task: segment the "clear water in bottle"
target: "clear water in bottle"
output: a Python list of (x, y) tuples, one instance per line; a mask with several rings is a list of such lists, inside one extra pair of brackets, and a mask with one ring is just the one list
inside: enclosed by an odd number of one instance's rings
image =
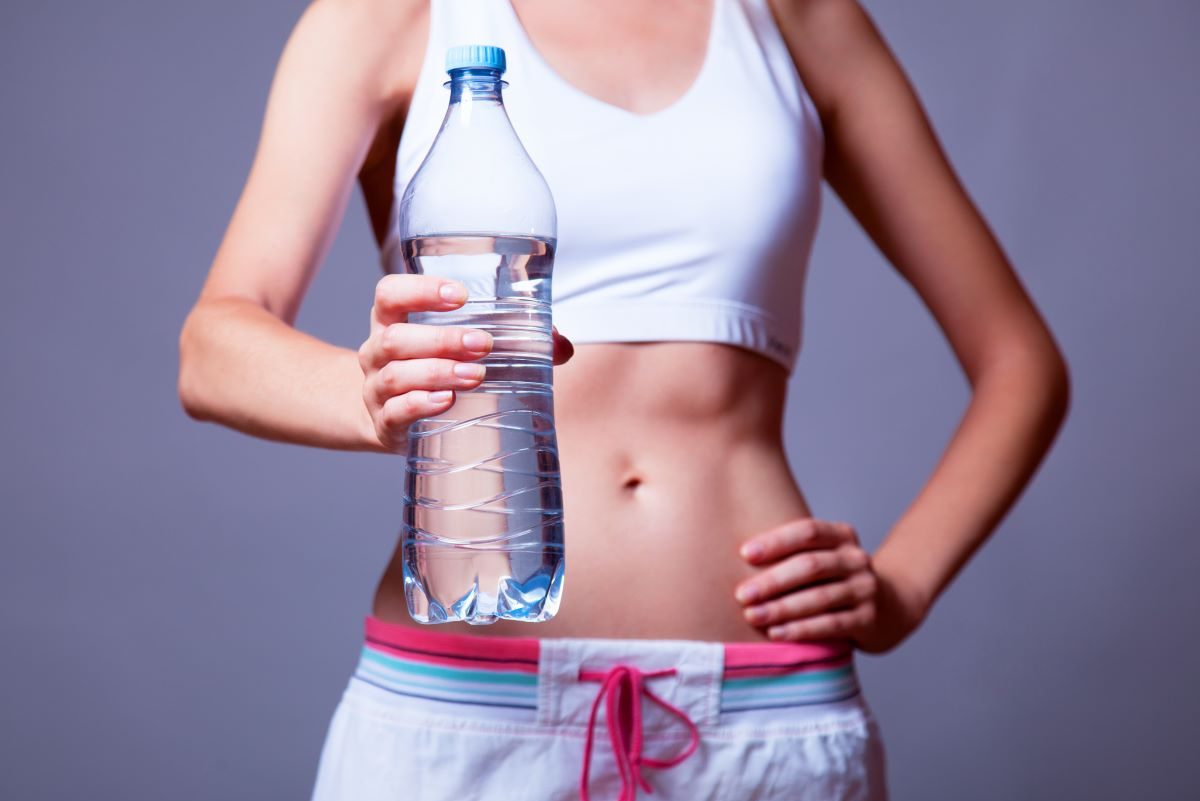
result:
[(550, 286), (555, 242), (531, 237), (456, 234), (414, 237), (401, 242), (406, 272), (450, 277), (466, 283), (470, 299), (460, 310), (409, 315), (409, 322), (467, 326), (487, 331), (495, 338), (492, 352), (480, 361), (488, 371), (482, 384), (474, 390), (457, 392), (456, 402), (445, 413), (418, 421), (410, 428), (405, 476), (404, 579), (410, 613), (418, 622), (433, 623), (460, 620), (483, 625), (501, 617), (535, 622), (549, 619), (557, 611), (563, 584), (563, 510), (551, 392), (553, 344), (551, 329)]

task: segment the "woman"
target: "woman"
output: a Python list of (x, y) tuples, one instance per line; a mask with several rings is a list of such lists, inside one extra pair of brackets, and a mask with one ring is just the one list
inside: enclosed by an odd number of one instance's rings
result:
[[(450, 0), (316, 0), (302, 16), (280, 60), (253, 168), (203, 290), (181, 333), (180, 395), (189, 414), (266, 438), (339, 449), (399, 452), (411, 421), (443, 411), (482, 379), (474, 364), (492, 345), (480, 332), (407, 324), (407, 312), (449, 310), (464, 302), (463, 286), (431, 276), (388, 275), (377, 285), (367, 338), (357, 353), (323, 343), (292, 328), (303, 295), (339, 225), (356, 175), (387, 262), (394, 258), (394, 206), (445, 112), (440, 59), (486, 11), (488, 41), (509, 51), (509, 114), (556, 196), (560, 223), (555, 285), (555, 322), (578, 347), (556, 340), (555, 399), (568, 536), (569, 577), (560, 614), (546, 624), (418, 627), (407, 615), (399, 557), (386, 569), (377, 591), (363, 661), (333, 721), (317, 782), (317, 798), (624, 798), (654, 788), (668, 798), (884, 798), (883, 755), (877, 728), (854, 680), (851, 650), (884, 653), (904, 640), (1010, 507), (1049, 447), (1067, 409), (1068, 381), (1064, 361), (1030, 299), (949, 167), (908, 82), (863, 10), (853, 0), (490, 1), (457, 18)], [(929, 481), (874, 554), (864, 551), (852, 523), (815, 518), (787, 467), (780, 434), (787, 380), (799, 344), (801, 292), (822, 175), (921, 298), (943, 330), (974, 390), (969, 408)]]

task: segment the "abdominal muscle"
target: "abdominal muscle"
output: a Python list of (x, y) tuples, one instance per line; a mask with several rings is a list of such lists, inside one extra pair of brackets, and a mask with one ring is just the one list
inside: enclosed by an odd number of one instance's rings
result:
[[(566, 566), (560, 610), (552, 620), (537, 624), (503, 620), (484, 627), (452, 622), (437, 629), (486, 636), (643, 638), (752, 641), (765, 640), (764, 632), (745, 623), (734, 587), (754, 571), (737, 553), (742, 541), (787, 520), (810, 515), (808, 505), (793, 479), (783, 451), (781, 431), (787, 376), (782, 367), (748, 350), (711, 343), (578, 344), (574, 358), (554, 371), (555, 414), (564, 494)], [(405, 605), (399, 548), (377, 587), (373, 615), (393, 623), (416, 626)]]

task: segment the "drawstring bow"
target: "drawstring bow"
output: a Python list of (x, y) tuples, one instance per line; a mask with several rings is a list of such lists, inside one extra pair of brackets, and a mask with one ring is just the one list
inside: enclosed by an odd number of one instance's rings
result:
[[(631, 666), (617, 665), (607, 671), (580, 670), (579, 679), (587, 681), (601, 681), (601, 686), (591, 708), (580, 785), (580, 801), (590, 801), (587, 787), (596, 725), (600, 704), (606, 700), (606, 717), (610, 740), (621, 778), (621, 792), (617, 801), (635, 801), (638, 786), (651, 795), (651, 786), (642, 774), (642, 767), (667, 768), (675, 766), (694, 753), (699, 744), (699, 732), (695, 724), (683, 711), (659, 697), (646, 686), (645, 680), (672, 675), (678, 672), (673, 668), (644, 673)], [(655, 759), (642, 754), (643, 743), (641, 700), (643, 696), (685, 724), (690, 732), (689, 744), (677, 755), (668, 759)]]

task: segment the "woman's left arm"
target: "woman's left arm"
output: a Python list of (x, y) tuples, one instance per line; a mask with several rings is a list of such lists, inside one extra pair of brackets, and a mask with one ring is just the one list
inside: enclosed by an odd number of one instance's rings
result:
[[(772, 636), (783, 640), (850, 636), (866, 651), (885, 651), (900, 643), (924, 618), (930, 606), (1004, 517), (1047, 452), (1065, 416), (1069, 400), (1067, 365), (1048, 329), (988, 227), (956, 177), (907, 78), (864, 10), (854, 0), (772, 0), (781, 31), (821, 116), (826, 136), (825, 177), (878, 247), (920, 297), (946, 335), (973, 391), (969, 406), (929, 480), (872, 557), (865, 559), (849, 526), (811, 521), (798, 534), (795, 525), (759, 535), (760, 555), (745, 554), (752, 563), (764, 565), (800, 554), (810, 569), (805, 577), (793, 566), (786, 581), (766, 578), (772, 567), (746, 582), (762, 590), (752, 602), (771, 611), (765, 616), (747, 611), (748, 620), (772, 627)], [(758, 599), (779, 593), (785, 583), (800, 590), (764, 604)], [(825, 587), (818, 593), (801, 587), (818, 579)], [(815, 598), (826, 597), (825, 609)], [(837, 554), (838, 567), (828, 565)]]

